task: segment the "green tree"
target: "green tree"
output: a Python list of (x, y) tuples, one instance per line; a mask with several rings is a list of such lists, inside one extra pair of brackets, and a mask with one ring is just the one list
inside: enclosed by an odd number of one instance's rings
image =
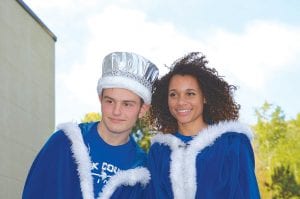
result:
[(271, 191), (274, 193), (272, 197), (274, 199), (295, 198), (295, 199), (300, 197), (300, 184), (297, 183), (294, 173), (291, 171), (289, 166), (286, 167), (282, 165), (283, 166), (276, 167), (274, 168), (274, 172), (271, 176), (271, 184), (265, 182), (265, 185), (269, 191)]
[(135, 139), (141, 148), (143, 148), (147, 153), (149, 149), (151, 144), (151, 139), (152, 135), (150, 130), (151, 126), (151, 124), (149, 119), (149, 115), (147, 112), (146, 116), (145, 116), (137, 121), (136, 124), (133, 129), (133, 135)]
[[(296, 182), (299, 181), (300, 157), (300, 150), (299, 146), (300, 138), (300, 115), (294, 120), (285, 121), (285, 116), (283, 111), (279, 106), (275, 106), (266, 102), (256, 111), (257, 119), (257, 123), (254, 127), (256, 133), (256, 137), (254, 145), (255, 146), (256, 156), (257, 174), (261, 193), (262, 193), (262, 198), (294, 198), (292, 197), (300, 198), (297, 191), (296, 193), (291, 187), (296, 187), (300, 189), (299, 184)], [(291, 192), (292, 196), (286, 194)]]
[(94, 122), (99, 121), (101, 120), (101, 116), (100, 113), (95, 112), (91, 112), (86, 114), (85, 115), (82, 119), (81, 122), (85, 123), (88, 122)]

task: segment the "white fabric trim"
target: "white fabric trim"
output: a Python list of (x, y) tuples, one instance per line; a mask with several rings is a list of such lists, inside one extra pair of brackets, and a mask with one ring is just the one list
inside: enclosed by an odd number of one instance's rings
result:
[(91, 170), (92, 166), (90, 158), (87, 147), (84, 143), (81, 131), (77, 123), (65, 123), (63, 124), (59, 124), (57, 128), (63, 130), (63, 131), (70, 140), (71, 142), (71, 150), (73, 154), (73, 156), (78, 166), (78, 168), (77, 168), (80, 181), (80, 185), (83, 198), (86, 199), (94, 199), (93, 184), (93, 179), (91, 174)]
[[(157, 143), (163, 144), (164, 145), (169, 146), (172, 152), (170, 156), (171, 162), (174, 162), (174, 164), (170, 164), (170, 177), (174, 194), (175, 198), (181, 198), (179, 199), (185, 198), (184, 185), (182, 182), (182, 176), (184, 176), (183, 170), (184, 170), (182, 162), (184, 161), (184, 148), (186, 144), (184, 142), (170, 134), (158, 134), (152, 138), (151, 141), (152, 144)], [(176, 174), (177, 175), (173, 175), (171, 174)], [(179, 162), (179, 164), (176, 163)]]
[[(215, 140), (223, 134), (229, 132), (243, 133), (251, 140), (253, 136), (251, 129), (246, 125), (240, 123), (236, 121), (225, 121), (217, 124), (208, 126), (209, 127), (199, 132), (187, 145), (183, 143), (180, 139), (172, 135), (167, 134), (165, 135), (159, 134), (152, 138), (152, 143), (158, 143), (166, 145), (170, 147), (171, 151), (170, 173), (170, 177), (173, 191), (175, 199), (195, 199), (197, 187), (196, 182), (196, 160), (197, 154), (201, 153), (204, 148), (213, 144)], [(191, 165), (195, 165), (192, 168)]]
[[(76, 163), (79, 167), (77, 168), (80, 181), (80, 186), (83, 198), (86, 199), (94, 199), (93, 178), (91, 172), (92, 165), (90, 156), (89, 155), (88, 149), (84, 143), (80, 127), (75, 123), (69, 122), (71, 123), (65, 123), (57, 125), (57, 129), (62, 130), (71, 142), (71, 150)], [(138, 168), (121, 171), (112, 176), (108, 182), (103, 188), (101, 194), (99, 193), (98, 199), (108, 199), (119, 186), (124, 185), (134, 186), (135, 184), (140, 183), (144, 186), (149, 182), (150, 178), (150, 174), (147, 169), (142, 167), (138, 167)]]
[(146, 104), (151, 104), (151, 91), (146, 87), (137, 81), (132, 79), (128, 77), (118, 76), (106, 76), (108, 77), (104, 77), (98, 80), (98, 85), (97, 90), (99, 95), (101, 95), (103, 89), (108, 88), (120, 88), (127, 89), (131, 91), (139, 96), (143, 99)]
[(150, 180), (150, 174), (147, 168), (139, 167), (138, 168), (121, 171), (120, 171), (110, 178), (110, 179), (107, 184), (106, 184), (102, 190), (102, 193), (100, 193), (98, 199), (109, 199), (117, 188), (122, 185), (129, 186), (133, 186), (137, 184), (137, 183), (141, 183), (142, 186), (146, 186)]

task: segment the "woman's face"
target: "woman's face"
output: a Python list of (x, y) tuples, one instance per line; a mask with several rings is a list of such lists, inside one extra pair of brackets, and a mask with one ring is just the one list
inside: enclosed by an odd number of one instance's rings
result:
[(203, 116), (203, 111), (204, 97), (196, 79), (190, 75), (175, 75), (171, 78), (168, 90), (168, 104), (170, 112), (176, 119), (178, 123), (179, 128), (183, 126), (192, 127), (196, 128), (204, 123)]

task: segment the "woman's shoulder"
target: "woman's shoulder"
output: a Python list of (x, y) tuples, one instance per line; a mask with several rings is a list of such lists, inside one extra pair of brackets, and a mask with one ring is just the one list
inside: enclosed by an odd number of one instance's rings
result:
[(249, 142), (251, 141), (249, 137), (245, 134), (241, 132), (225, 132), (225, 133), (221, 135), (219, 139), (222, 140), (227, 140), (229, 143), (234, 142), (238, 142), (236, 141), (243, 142)]
[(216, 140), (215, 144), (215, 148), (218, 148), (219, 150), (224, 152), (224, 154), (231, 154), (232, 156), (232, 153), (237, 154), (243, 153), (247, 152), (248, 153), (252, 151), (252, 147), (251, 142), (248, 136), (242, 133), (234, 132), (225, 132), (220, 138)]
[(241, 123), (237, 121), (224, 121), (217, 124), (213, 125), (208, 128), (204, 134), (208, 135), (205, 137), (215, 137), (215, 143), (221, 142), (222, 143), (233, 144), (243, 142), (251, 142), (251, 141), (253, 137), (253, 133), (251, 129), (248, 125)]

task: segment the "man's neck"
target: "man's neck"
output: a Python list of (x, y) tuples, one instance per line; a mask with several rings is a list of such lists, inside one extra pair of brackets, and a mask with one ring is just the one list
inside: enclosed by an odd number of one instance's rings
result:
[(97, 131), (100, 137), (108, 144), (113, 146), (117, 146), (122, 145), (128, 142), (129, 140), (129, 134), (125, 133), (121, 133), (119, 134), (110, 132), (103, 126), (105, 125), (101, 125), (101, 122), (99, 122), (97, 127)]

